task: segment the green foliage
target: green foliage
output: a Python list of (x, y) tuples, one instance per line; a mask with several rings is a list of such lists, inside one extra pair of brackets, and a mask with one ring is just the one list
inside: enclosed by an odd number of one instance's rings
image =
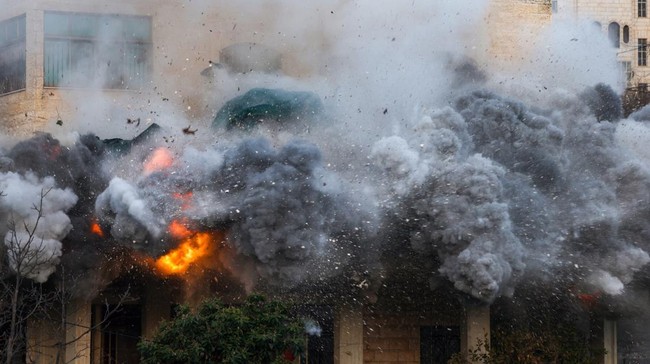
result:
[(530, 364), (555, 363), (590, 364), (601, 363), (605, 352), (604, 348), (595, 348), (590, 345), (587, 338), (574, 328), (568, 325), (559, 325), (552, 329), (519, 331), (515, 330), (496, 330), (492, 332), (492, 346), (486, 334), (483, 339), (478, 339), (474, 349), (468, 353), (468, 357), (464, 359), (459, 352), (449, 360), (447, 364), (465, 364), (470, 363), (493, 364), (515, 363)]
[(162, 324), (155, 336), (150, 341), (144, 340), (139, 343), (138, 348), (142, 357), (141, 364), (203, 364), (214, 363), (237, 364), (274, 364), (287, 363), (283, 353), (288, 351), (294, 354), (302, 352), (304, 344), (304, 331), (299, 319), (292, 317), (287, 306), (277, 301), (270, 301), (259, 295), (252, 295), (240, 306), (226, 306), (216, 298), (205, 300), (194, 313), (186, 306), (181, 307), (176, 318)]

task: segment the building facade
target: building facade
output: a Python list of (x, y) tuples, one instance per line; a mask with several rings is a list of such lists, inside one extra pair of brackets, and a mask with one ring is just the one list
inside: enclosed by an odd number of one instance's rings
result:
[(648, 5), (646, 0), (625, 0), (603, 1), (569, 0), (556, 0), (553, 7), (554, 15), (573, 17), (593, 22), (594, 26), (607, 36), (612, 46), (616, 49), (623, 85), (627, 90), (630, 97), (639, 98), (634, 108), (645, 105), (647, 101), (648, 82), (650, 84), (650, 64), (648, 60), (648, 39), (650, 35), (650, 20), (648, 16)]

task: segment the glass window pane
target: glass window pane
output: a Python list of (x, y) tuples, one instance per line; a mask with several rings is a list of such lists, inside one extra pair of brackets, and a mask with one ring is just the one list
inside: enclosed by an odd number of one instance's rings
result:
[(0, 25), (0, 47), (1, 47), (7, 44), (6, 31), (6, 26), (4, 25)]
[(0, 22), (0, 93), (4, 93), (24, 89), (26, 84), (26, 77), (25, 73), (26, 65), (25, 36), (24, 38), (25, 28), (24, 15), (12, 18)]
[(45, 78), (44, 83), (45, 86), (58, 86), (64, 84), (64, 79), (68, 73), (68, 65), (69, 43), (65, 40), (46, 40), (44, 50), (45, 51), (44, 58), (44, 74)]
[(17, 40), (18, 38), (18, 23), (17, 19), (12, 19), (8, 21), (7, 22), (5, 27), (6, 31), (6, 38), (7, 42), (11, 42)]
[(21, 16), (18, 20), (19, 22), (18, 26), (19, 38), (21, 39), (25, 39), (26, 35), (26, 18), (25, 16)]
[(67, 80), (71, 85), (82, 86), (90, 86), (95, 78), (97, 70), (97, 62), (95, 55), (94, 44), (90, 41), (70, 41), (70, 62), (69, 75), (67, 76)]
[(75, 15), (69, 17), (70, 26), (70, 30), (69, 35), (76, 37), (91, 38), (96, 37), (97, 21), (97, 17), (90, 15)]
[(47, 13), (46, 11), (44, 22), (44, 31), (46, 35), (54, 35), (61, 36), (68, 35), (68, 15), (59, 13)]
[(126, 35), (128, 40), (137, 41), (148, 42), (151, 38), (151, 28), (149, 19), (145, 18), (140, 18), (135, 17), (129, 18), (126, 22)]
[(121, 17), (115, 16), (102, 16), (99, 23), (100, 31), (99, 33), (103, 39), (106, 39), (111, 41), (124, 40), (124, 29), (123, 22)]
[(46, 13), (46, 24), (50, 32), (45, 35), (45, 60), (44, 64), (45, 86), (59, 86), (100, 87), (117, 89), (134, 88), (148, 82), (151, 69), (150, 62), (151, 42), (151, 21), (149, 17), (67, 13)]

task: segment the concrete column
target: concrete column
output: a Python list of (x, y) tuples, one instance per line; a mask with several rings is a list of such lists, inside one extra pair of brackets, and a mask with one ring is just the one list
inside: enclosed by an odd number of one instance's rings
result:
[(461, 326), (461, 353), (466, 355), (478, 349), (481, 353), (485, 351), (485, 343), (486, 339), (489, 347), (490, 339), (490, 306), (477, 306), (475, 307), (466, 307), (464, 311), (463, 323)]
[(58, 345), (61, 335), (56, 326), (50, 320), (36, 319), (29, 319), (27, 323), (26, 335), (27, 343), (27, 351), (26, 362), (30, 364), (47, 364), (55, 362), (58, 354)]
[(65, 363), (90, 364), (91, 362), (91, 310), (92, 306), (89, 302), (77, 301), (69, 304), (67, 311), (67, 316), (65, 332), (65, 339), (68, 344), (65, 349)]
[(363, 364), (363, 316), (361, 307), (340, 307), (337, 313), (334, 324), (334, 364)]
[(617, 322), (613, 320), (604, 319), (603, 326), (603, 341), (605, 352), (603, 364), (617, 364), (618, 355), (617, 350)]

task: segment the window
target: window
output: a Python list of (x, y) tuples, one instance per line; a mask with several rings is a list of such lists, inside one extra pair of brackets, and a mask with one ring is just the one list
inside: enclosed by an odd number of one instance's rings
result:
[(638, 45), (637, 49), (638, 53), (638, 65), (641, 66), (646, 66), (647, 64), (647, 39), (643, 38), (639, 38), (638, 41)]
[(44, 48), (44, 86), (49, 87), (92, 87), (114, 89), (127, 89), (138, 88), (148, 81), (151, 69), (150, 61), (151, 51), (151, 21), (149, 17), (51, 12), (46, 12), (44, 28), (45, 33)]
[(26, 88), (26, 47), (25, 36), (26, 28), (25, 15), (23, 15), (0, 22), (0, 94), (2, 94)]
[(92, 327), (95, 328), (91, 335), (91, 341), (93, 342), (92, 363), (109, 364), (134, 364), (140, 361), (137, 345), (142, 333), (142, 306), (137, 304), (125, 304), (120, 306), (100, 304), (94, 304), (92, 307)]
[(638, 0), (638, 17), (647, 17), (647, 0)]
[(623, 29), (623, 42), (627, 44), (628, 42), (629, 44), (629, 38), (630, 34), (629, 30), (629, 26), (625, 25)]
[(634, 74), (632, 70), (632, 62), (628, 61), (623, 61), (619, 63), (622, 76), (622, 77), (625, 81), (625, 86), (628, 87), (631, 85), (632, 77), (633, 79)]
[(558, 1), (556, 0), (552, 0), (551, 4), (552, 6), (552, 11), (553, 13), (557, 13), (558, 11)]
[(420, 363), (425, 364), (430, 364), (447, 363), (450, 358), (456, 353), (460, 352), (460, 330), (458, 326), (422, 326), (420, 329)]
[(613, 22), (609, 24), (608, 29), (608, 36), (612, 45), (616, 48), (620, 48), (620, 26), (617, 22)]
[(306, 349), (299, 359), (300, 364), (329, 364), (334, 362), (334, 327), (333, 312), (331, 307), (321, 306), (306, 306), (299, 309), (300, 316), (308, 317), (313, 321), (314, 327), (318, 328), (320, 332), (316, 333), (309, 333), (306, 337)]

